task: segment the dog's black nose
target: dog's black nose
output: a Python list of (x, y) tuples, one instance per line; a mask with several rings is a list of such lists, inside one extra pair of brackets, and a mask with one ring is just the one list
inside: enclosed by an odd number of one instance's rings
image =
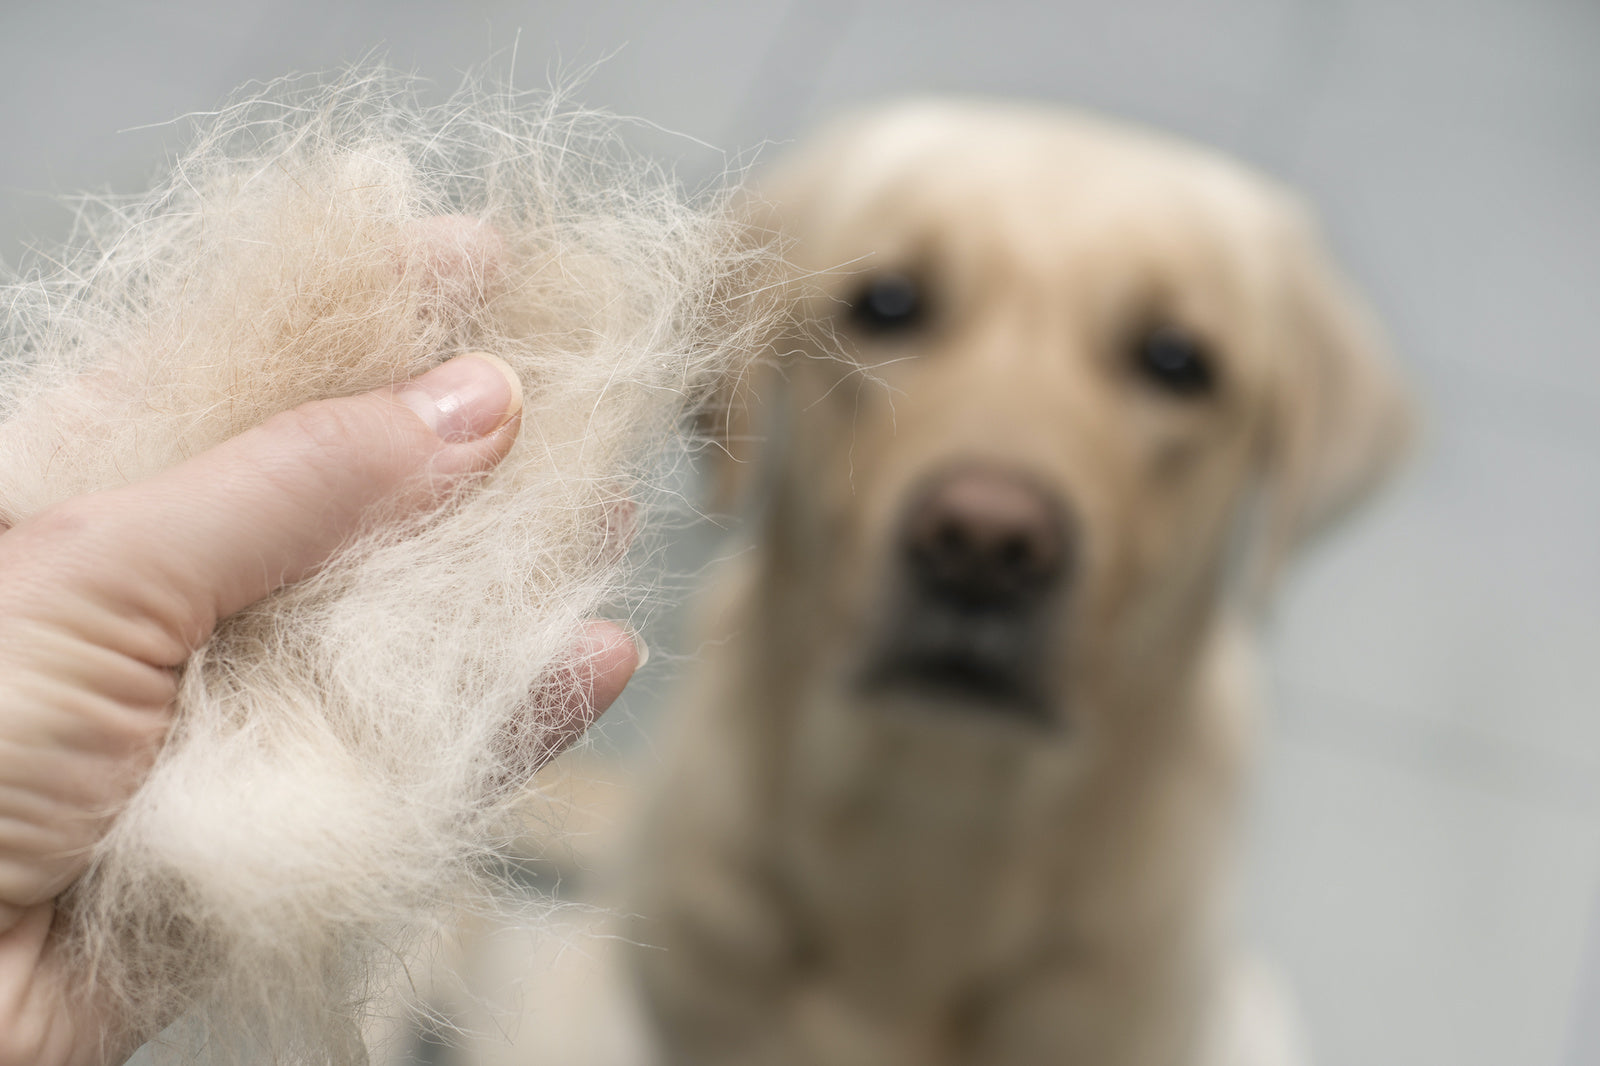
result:
[(1021, 607), (1036, 600), (1062, 579), (1070, 563), (1067, 525), (1061, 502), (1023, 474), (999, 467), (960, 467), (944, 473), (929, 484), (910, 509), (904, 531), (904, 548), (912, 577), (924, 594), (959, 606), (982, 609)]

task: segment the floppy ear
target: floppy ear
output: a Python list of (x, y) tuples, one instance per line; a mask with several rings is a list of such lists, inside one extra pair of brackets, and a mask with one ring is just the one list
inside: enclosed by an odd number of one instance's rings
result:
[(782, 411), (779, 396), (783, 383), (774, 363), (774, 344), (769, 344), (758, 359), (721, 383), (697, 412), (697, 435), (707, 441), (702, 463), (707, 495), (706, 513), (716, 516), (743, 510), (753, 487), (765, 477), (762, 441), (773, 433), (774, 413)]
[(814, 342), (830, 347), (820, 336), (813, 305), (818, 297), (817, 272), (802, 267), (791, 255), (798, 231), (806, 230), (816, 203), (815, 189), (826, 174), (817, 165), (821, 152), (812, 151), (784, 162), (735, 195), (730, 205), (748, 244), (764, 253), (754, 258), (757, 274), (741, 278), (745, 300), (762, 304), (758, 312), (745, 317), (762, 323), (765, 331), (751, 344), (755, 358), (737, 366), (731, 376), (718, 383), (697, 413), (697, 431), (708, 442), (702, 463), (709, 514), (759, 513), (776, 474), (774, 469), (793, 418), (785, 365), (796, 350)]
[(773, 431), (774, 413), (782, 406), (778, 398), (783, 382), (776, 362), (794, 332), (798, 305), (793, 268), (782, 254), (785, 241), (769, 201), (757, 200), (749, 190), (740, 193), (728, 207), (741, 222), (741, 239), (752, 252), (749, 269), (736, 276), (725, 298), (731, 303), (760, 305), (744, 313), (743, 320), (760, 322), (760, 330), (748, 337), (746, 346), (752, 358), (737, 362), (729, 374), (715, 383), (695, 409), (696, 437), (706, 442), (700, 463), (707, 498), (706, 509), (710, 515), (724, 515), (744, 508), (752, 486), (762, 480), (763, 442)]
[(1312, 222), (1303, 210), (1291, 207), (1280, 259), (1279, 324), (1272, 397), (1266, 437), (1266, 575), (1274, 574), (1293, 550), (1334, 523), (1374, 490), (1403, 456), (1412, 433), (1412, 408), (1371, 314), (1329, 263)]

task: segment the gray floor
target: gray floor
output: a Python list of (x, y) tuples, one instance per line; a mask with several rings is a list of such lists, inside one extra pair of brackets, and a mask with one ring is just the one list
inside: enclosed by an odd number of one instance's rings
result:
[(601, 59), (581, 97), (725, 149), (725, 155), (645, 127), (640, 142), (698, 181), (852, 101), (925, 89), (1017, 94), (1082, 103), (1172, 128), (1238, 152), (1306, 189), (1323, 211), (1337, 249), (1372, 294), (1430, 411), (1423, 451), (1386, 505), (1291, 579), (1271, 644), (1276, 712), (1254, 819), (1246, 911), (1258, 940), (1294, 977), (1322, 1066), (1539, 1066), (1600, 1061), (1600, 636), (1600, 325), (1600, 5), (1590, 0), (1187, 0), (877, 4), (824, 0), (683, 5), (359, 2), (45, 4), (5, 0), (0, 20), (0, 259), (16, 264), (25, 245), (59, 241), (69, 216), (50, 197), (83, 188), (138, 189), (175, 144), (171, 129), (118, 131), (210, 106), (244, 80), (347, 63), (374, 49), (441, 82), (515, 44), (520, 81), (579, 70)]

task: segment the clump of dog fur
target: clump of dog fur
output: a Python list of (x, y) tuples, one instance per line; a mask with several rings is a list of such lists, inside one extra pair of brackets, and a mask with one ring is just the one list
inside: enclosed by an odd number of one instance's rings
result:
[(159, 1046), (177, 1060), (345, 1064), (366, 1058), (358, 1032), (368, 1003), (450, 906), (494, 897), (485, 861), (511, 832), (533, 754), (546, 747), (536, 696), (569, 661), (583, 621), (637, 593), (617, 528), (658, 482), (687, 406), (733, 367), (761, 322), (749, 281), (763, 258), (715, 205), (689, 204), (669, 179), (620, 150), (614, 124), (534, 98), (470, 89), (431, 109), (406, 85), (369, 73), (328, 86), (286, 82), (220, 111), (162, 188), (136, 203), (104, 203), (84, 214), (75, 253), (5, 289), (0, 355), (0, 523), (13, 523), (60, 499), (130, 481), (172, 465), (299, 403), (396, 384), (466, 349), (493, 352), (519, 373), (526, 397), (519, 440), (496, 470), (462, 483), (438, 512), (377, 526), (313, 576), (226, 620), (183, 671), (176, 727), (158, 762), (64, 901), (63, 946), (136, 1028), (168, 1026)]

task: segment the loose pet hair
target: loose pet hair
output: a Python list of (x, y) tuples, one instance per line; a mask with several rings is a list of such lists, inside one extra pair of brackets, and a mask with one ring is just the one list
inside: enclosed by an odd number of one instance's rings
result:
[(146, 198), (92, 202), (60, 263), (7, 284), (0, 338), (0, 524), (12, 524), (56, 502), (164, 469), (302, 402), (392, 386), (466, 349), (493, 352), (518, 373), (526, 396), (519, 439), (495, 470), (462, 480), (437, 512), (374, 524), (311, 577), (224, 621), (183, 670), (174, 729), (159, 759), (63, 901), (61, 936), (74, 970), (110, 996), (136, 1031), (168, 1026), (160, 1045), (173, 1059), (347, 1065), (365, 1060), (358, 1029), (367, 1003), (451, 903), (494, 897), (484, 861), (511, 831), (527, 768), (551, 745), (536, 697), (569, 660), (582, 623), (602, 610), (626, 610), (638, 590), (625, 545), (676, 444), (684, 410), (734, 367), (759, 325), (759, 300), (741, 298), (764, 257), (716, 202), (690, 203), (666, 176), (622, 151), (615, 123), (544, 98), (467, 87), (439, 106), (424, 106), (410, 84), (369, 69), (330, 83), (281, 81), (212, 115), (164, 185)]

